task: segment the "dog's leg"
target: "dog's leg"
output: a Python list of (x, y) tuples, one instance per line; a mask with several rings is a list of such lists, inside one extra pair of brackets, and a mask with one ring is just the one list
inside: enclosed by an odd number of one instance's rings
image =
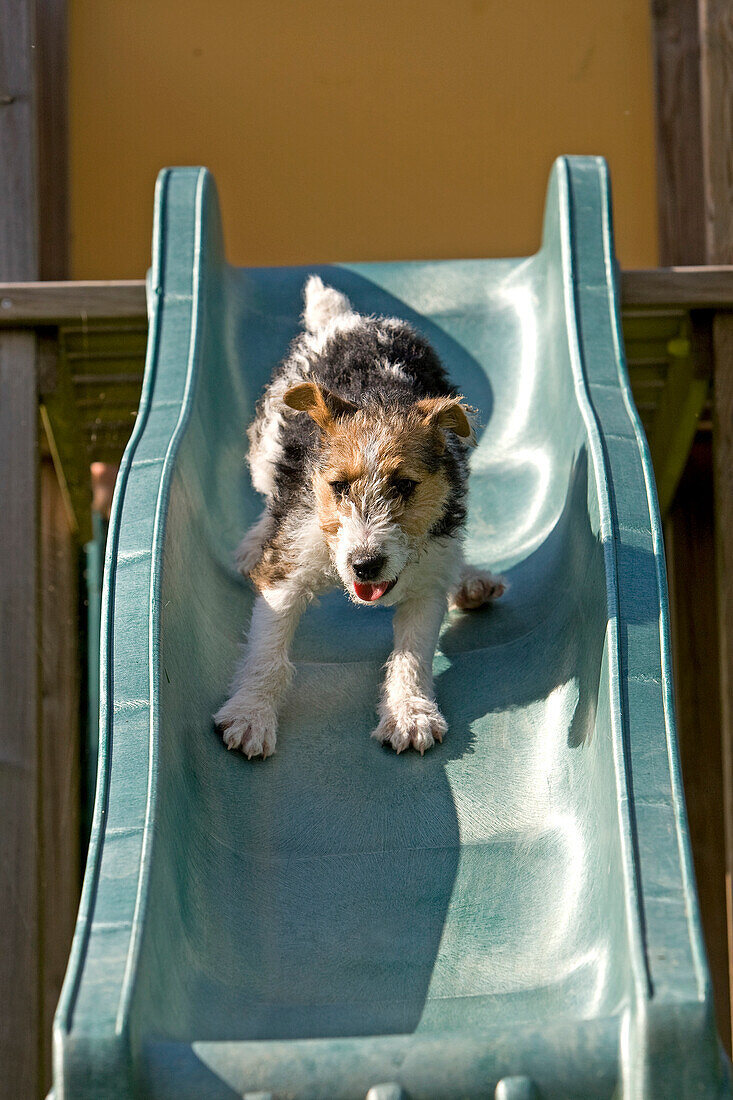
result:
[(446, 596), (443, 590), (434, 589), (430, 593), (411, 596), (396, 607), (394, 618), (394, 650), (388, 662), (379, 710), (381, 721), (372, 736), (383, 743), (388, 743), (399, 753), (411, 745), (422, 754), (433, 745), (435, 740), (442, 741), (447, 725), (434, 701), (432, 664), (440, 628), (446, 609)]
[(248, 576), (260, 560), (265, 545), (273, 532), (274, 520), (269, 510), (266, 506), (260, 517), (244, 535), (236, 551), (235, 561), (238, 570), (243, 576)]
[(506, 590), (506, 584), (503, 579), (494, 575), (488, 571), (479, 569), (461, 559), (458, 585), (450, 590), (449, 605), (450, 609), (471, 610), (476, 609), (502, 596)]
[(289, 649), (296, 627), (307, 601), (307, 593), (301, 588), (293, 587), (292, 578), (289, 584), (268, 589), (259, 594), (255, 602), (247, 645), (232, 688), (233, 694), (213, 718), (229, 749), (242, 749), (248, 758), (260, 755), (266, 757), (275, 751), (277, 724), (277, 708), (292, 678), (293, 667), (289, 659)]

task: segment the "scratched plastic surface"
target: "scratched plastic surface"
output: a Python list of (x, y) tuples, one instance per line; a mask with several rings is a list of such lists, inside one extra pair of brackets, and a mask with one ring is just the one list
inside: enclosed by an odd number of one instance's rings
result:
[[(56, 1023), (55, 1097), (66, 1098), (365, 1098), (501, 1098), (721, 1097), (729, 1095), (728, 1069), (718, 1049), (693, 880), (674, 732), (664, 566), (649, 457), (630, 398), (620, 345), (606, 168), (598, 158), (558, 160), (549, 183), (543, 247), (532, 259), (350, 265), (296, 269), (233, 269), (224, 262), (214, 183), (203, 169), (163, 172), (157, 190), (148, 365), (140, 416), (120, 474), (108, 547), (104, 598), (100, 775), (93, 835), (77, 933)], [(472, 464), (468, 557), (505, 574), (510, 591), (493, 609), (447, 617), (435, 661), (437, 699), (450, 725), (446, 742), (424, 756), (396, 755), (371, 741), (381, 669), (391, 647), (390, 612), (352, 607), (337, 591), (306, 611), (294, 642), (295, 680), (282, 714), (277, 754), (263, 763), (227, 752), (212, 728), (251, 608), (253, 592), (232, 568), (233, 549), (260, 507), (243, 463), (245, 432), (256, 398), (298, 327), (302, 285), (311, 269), (346, 293), (360, 311), (406, 316), (431, 340), (483, 423)]]

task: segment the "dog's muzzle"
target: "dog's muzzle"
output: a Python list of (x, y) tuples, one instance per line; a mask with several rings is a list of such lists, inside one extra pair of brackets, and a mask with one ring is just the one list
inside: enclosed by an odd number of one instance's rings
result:
[(365, 602), (372, 603), (382, 598), (396, 583), (396, 579), (378, 580), (386, 565), (388, 560), (386, 556), (382, 554), (365, 552), (353, 554), (349, 564), (354, 578), (353, 583), (354, 592), (359, 599)]

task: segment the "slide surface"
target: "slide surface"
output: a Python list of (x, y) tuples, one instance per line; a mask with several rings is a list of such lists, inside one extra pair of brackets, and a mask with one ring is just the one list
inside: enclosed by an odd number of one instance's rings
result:
[[(55, 1027), (55, 1100), (122, 1098), (436, 1098), (495, 1097), (499, 1100), (728, 1097), (729, 1070), (718, 1048), (694, 885), (675, 738), (664, 565), (651, 466), (626, 379), (619, 329), (607, 170), (598, 158), (563, 158), (552, 169), (541, 251), (527, 259), (339, 265), (297, 269), (235, 269), (225, 263), (214, 183), (203, 168), (162, 172), (157, 188), (148, 360), (140, 414), (120, 472), (107, 549), (102, 625), (100, 765), (93, 831), (78, 927)], [(265, 762), (226, 751), (210, 720), (224, 698), (253, 601), (252, 588), (233, 570), (233, 549), (261, 508), (244, 464), (245, 430), (261, 390), (298, 328), (303, 283), (312, 270), (348, 295), (358, 311), (407, 317), (431, 342), (483, 422), (472, 461), (467, 557), (506, 576), (510, 591), (490, 609), (446, 617), (435, 662), (437, 700), (450, 726), (445, 742), (424, 755), (396, 755), (371, 739), (381, 671), (392, 645), (389, 610), (354, 607), (337, 591), (307, 610), (294, 641), (295, 680), (282, 713), (277, 753)]]

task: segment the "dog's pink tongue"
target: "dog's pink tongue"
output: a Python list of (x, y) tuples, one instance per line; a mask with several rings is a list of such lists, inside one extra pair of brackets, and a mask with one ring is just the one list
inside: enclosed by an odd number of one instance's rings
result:
[(354, 582), (354, 589), (357, 596), (362, 600), (368, 602), (374, 602), (383, 596), (389, 586), (389, 581), (375, 583), (364, 583)]

